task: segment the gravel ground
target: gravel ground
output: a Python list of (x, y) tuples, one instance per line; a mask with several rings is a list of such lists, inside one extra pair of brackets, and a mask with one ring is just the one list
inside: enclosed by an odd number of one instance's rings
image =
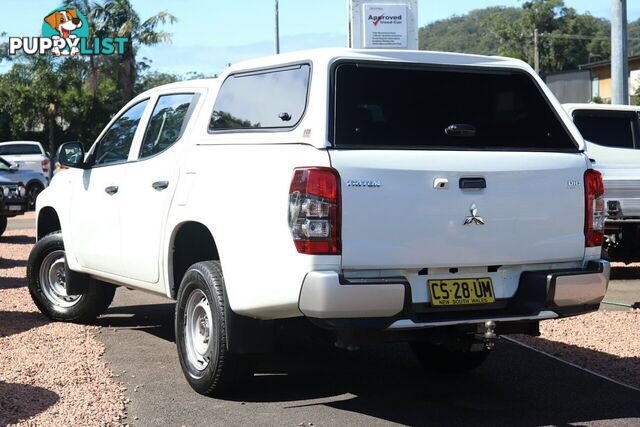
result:
[(565, 360), (634, 387), (640, 388), (640, 310), (618, 311), (599, 310), (601, 311), (581, 316), (541, 322), (541, 336), (537, 338), (519, 335), (514, 337), (521, 342)]
[(38, 312), (29, 295), (25, 281), (26, 260), (34, 240), (34, 230), (13, 230), (0, 237), (0, 425), (122, 425), (125, 405), (124, 388), (116, 383), (111, 372), (101, 358), (104, 348), (94, 337), (99, 331), (99, 327), (51, 322)]

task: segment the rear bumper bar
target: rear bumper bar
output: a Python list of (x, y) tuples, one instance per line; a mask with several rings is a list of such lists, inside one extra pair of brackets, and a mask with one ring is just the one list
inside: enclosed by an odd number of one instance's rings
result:
[(549, 270), (523, 272), (520, 277), (518, 288), (513, 297), (480, 308), (472, 306), (465, 310), (460, 307), (450, 308), (432, 307), (430, 303), (412, 303), (410, 283), (403, 277), (346, 279), (334, 272), (309, 272), (305, 278), (299, 300), (299, 308), (302, 313), (324, 327), (331, 328), (353, 327), (357, 328), (396, 329), (423, 328), (462, 324), (481, 323), (487, 320), (510, 322), (525, 320), (539, 320), (581, 314), (597, 310), (606, 292), (609, 280), (610, 266), (608, 261), (589, 262), (588, 267), (581, 269)]

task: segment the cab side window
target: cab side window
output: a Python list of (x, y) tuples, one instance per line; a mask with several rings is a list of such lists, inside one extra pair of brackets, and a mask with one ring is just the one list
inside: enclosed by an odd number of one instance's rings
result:
[(127, 160), (136, 130), (149, 100), (144, 100), (130, 108), (117, 119), (111, 126), (99, 142), (94, 152), (94, 165), (103, 165), (123, 162)]
[(157, 154), (165, 150), (174, 144), (181, 136), (187, 123), (186, 119), (194, 98), (193, 92), (186, 94), (173, 94), (160, 96), (155, 106), (144, 136), (139, 158), (146, 158)]
[(209, 127), (209, 132), (220, 131), (258, 129), (290, 129), (295, 127), (301, 119), (305, 111), (310, 77), (310, 67), (307, 63), (274, 70), (244, 73), (229, 76), (224, 82), (221, 87), (216, 100)]

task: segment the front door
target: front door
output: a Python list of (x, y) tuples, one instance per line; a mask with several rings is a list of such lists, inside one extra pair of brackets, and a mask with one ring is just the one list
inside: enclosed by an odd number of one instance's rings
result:
[(124, 276), (125, 272), (122, 262), (121, 211), (121, 192), (124, 185), (123, 179), (131, 148), (138, 131), (138, 127), (149, 100), (145, 100), (130, 107), (115, 120), (92, 149), (87, 160), (93, 167), (82, 172), (82, 180), (75, 180), (72, 190), (72, 203), (71, 218), (73, 225), (71, 235), (75, 257), (81, 266), (95, 271)]

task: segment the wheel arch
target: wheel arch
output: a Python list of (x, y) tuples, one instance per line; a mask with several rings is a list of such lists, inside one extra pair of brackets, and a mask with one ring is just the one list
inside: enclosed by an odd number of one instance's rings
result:
[(36, 225), (37, 236), (37, 240), (39, 240), (43, 237), (53, 232), (57, 231), (62, 230), (61, 224), (59, 216), (57, 212), (53, 207), (49, 206), (45, 206), (39, 210)]
[(170, 246), (168, 257), (168, 275), (167, 279), (169, 288), (170, 296), (175, 299), (177, 295), (180, 284), (188, 268), (195, 263), (203, 261), (220, 261), (218, 247), (214, 238), (213, 234), (207, 226), (197, 221), (186, 221), (176, 225), (171, 235)]

